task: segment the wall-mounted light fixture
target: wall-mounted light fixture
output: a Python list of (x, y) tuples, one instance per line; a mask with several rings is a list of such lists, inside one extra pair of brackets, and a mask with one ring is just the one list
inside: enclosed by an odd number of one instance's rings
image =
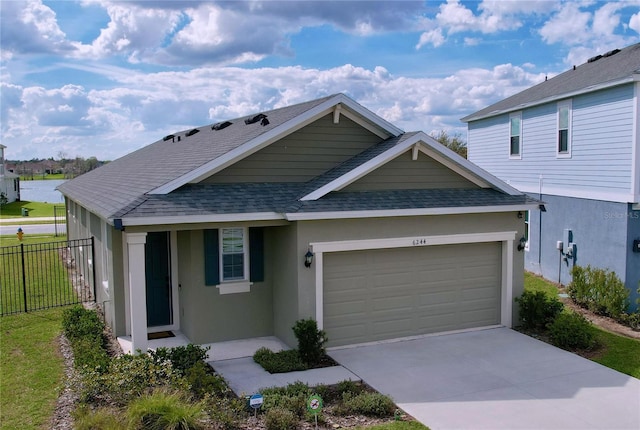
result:
[(544, 204), (539, 204), (539, 208), (541, 212), (546, 212), (546, 208)]
[(311, 251), (310, 248), (306, 253), (304, 257), (304, 263), (305, 267), (309, 268), (312, 264), (314, 255)]
[(519, 241), (518, 245), (517, 246), (518, 251), (522, 251), (524, 250), (526, 246), (526, 242), (527, 242), (525, 237), (523, 236)]
[(518, 218), (521, 219), (523, 218), (523, 214), (522, 211), (519, 211), (517, 215)]

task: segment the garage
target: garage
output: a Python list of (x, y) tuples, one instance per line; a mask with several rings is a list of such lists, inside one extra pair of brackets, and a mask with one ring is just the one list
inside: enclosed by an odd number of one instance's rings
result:
[(327, 252), (324, 256), (323, 282), (324, 326), (329, 339), (328, 346), (338, 346), (440, 332), (501, 324), (501, 313), (502, 246), (500, 242), (480, 242), (464, 244), (421, 246), (336, 252)]

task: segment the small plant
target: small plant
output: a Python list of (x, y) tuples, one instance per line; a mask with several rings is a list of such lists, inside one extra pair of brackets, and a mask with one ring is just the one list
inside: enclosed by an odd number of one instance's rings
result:
[(292, 430), (297, 428), (298, 418), (294, 413), (287, 409), (282, 407), (275, 407), (268, 409), (265, 415), (265, 425), (267, 430)]
[(562, 312), (549, 326), (549, 335), (552, 343), (561, 348), (568, 350), (584, 349), (586, 350), (595, 347), (595, 337), (591, 327), (591, 323), (586, 318), (580, 314), (571, 312)]
[(319, 330), (316, 321), (312, 319), (302, 319), (297, 321), (292, 329), (298, 341), (298, 350), (301, 358), (307, 365), (312, 366), (317, 365), (321, 360), (325, 353), (324, 345), (325, 345), (328, 339), (324, 330)]
[(297, 417), (300, 418), (304, 416), (306, 409), (306, 402), (312, 391), (307, 384), (300, 382), (296, 382), (283, 387), (275, 387), (264, 389), (262, 393), (264, 397), (263, 410), (268, 411), (273, 408), (287, 409)]
[(284, 373), (294, 371), (306, 370), (308, 367), (302, 360), (297, 350), (284, 350), (276, 353), (265, 347), (256, 350), (252, 359), (270, 373)]
[(129, 418), (129, 427), (137, 429), (162, 430), (196, 430), (202, 428), (202, 420), (204, 417), (204, 410), (202, 404), (192, 403), (178, 394), (162, 391), (157, 391), (153, 393), (139, 398), (132, 401), (127, 409), (127, 415)]
[(203, 347), (198, 345), (188, 344), (189, 345), (170, 348), (161, 347), (149, 352), (150, 355), (157, 364), (164, 361), (170, 361), (174, 369), (183, 375), (191, 368), (200, 362), (204, 362), (207, 357), (207, 353), (211, 347)]
[(535, 330), (539, 331), (543, 330), (562, 312), (564, 305), (556, 298), (551, 298), (541, 291), (525, 291), (522, 295), (515, 300), (519, 305), (519, 311), (520, 325), (527, 330)]
[(359, 414), (375, 417), (388, 417), (393, 416), (396, 408), (392, 399), (388, 396), (375, 392), (363, 392), (356, 395), (346, 391), (343, 395), (342, 402), (338, 409), (342, 415)]

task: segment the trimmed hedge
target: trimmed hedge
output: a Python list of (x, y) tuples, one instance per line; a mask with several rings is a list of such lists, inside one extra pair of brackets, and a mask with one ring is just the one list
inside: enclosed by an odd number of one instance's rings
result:
[(110, 360), (105, 348), (106, 342), (104, 336), (104, 324), (95, 311), (86, 309), (79, 305), (64, 310), (62, 324), (65, 335), (69, 339), (74, 355), (74, 362), (76, 367), (80, 369), (85, 369), (94, 370), (100, 373), (107, 371)]

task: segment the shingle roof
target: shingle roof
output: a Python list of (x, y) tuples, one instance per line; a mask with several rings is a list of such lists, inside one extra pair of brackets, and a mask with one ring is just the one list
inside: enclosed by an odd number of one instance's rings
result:
[(600, 58), (593, 57), (594, 61), (585, 63), (523, 91), (489, 106), (461, 119), (464, 123), (497, 115), (540, 103), (569, 96), (573, 94), (596, 89), (602, 86), (613, 85), (633, 81), (634, 75), (640, 74), (640, 43), (625, 48), (617, 52), (611, 51)]
[(271, 212), (284, 214), (322, 212), (390, 210), (520, 205), (531, 204), (537, 202), (524, 195), (510, 195), (491, 189), (445, 189), (399, 190), (346, 192), (333, 192), (319, 200), (299, 202), (299, 196), (308, 189), (308, 184), (288, 183), (245, 183), (243, 184), (189, 184), (167, 195), (147, 195), (117, 216), (131, 219), (139, 217), (214, 215)]
[(315, 107), (334, 96), (323, 98), (266, 112), (268, 116), (269, 124), (264, 126), (259, 122), (247, 126), (244, 121), (256, 114), (231, 120), (233, 124), (221, 130), (212, 130), (212, 125), (198, 127), (199, 132), (190, 136), (185, 136), (191, 129), (175, 133), (173, 138), (166, 140), (162, 139), (96, 169), (64, 183), (58, 187), (61, 192), (91, 211), (106, 218), (110, 218), (152, 190), (201, 166)]

